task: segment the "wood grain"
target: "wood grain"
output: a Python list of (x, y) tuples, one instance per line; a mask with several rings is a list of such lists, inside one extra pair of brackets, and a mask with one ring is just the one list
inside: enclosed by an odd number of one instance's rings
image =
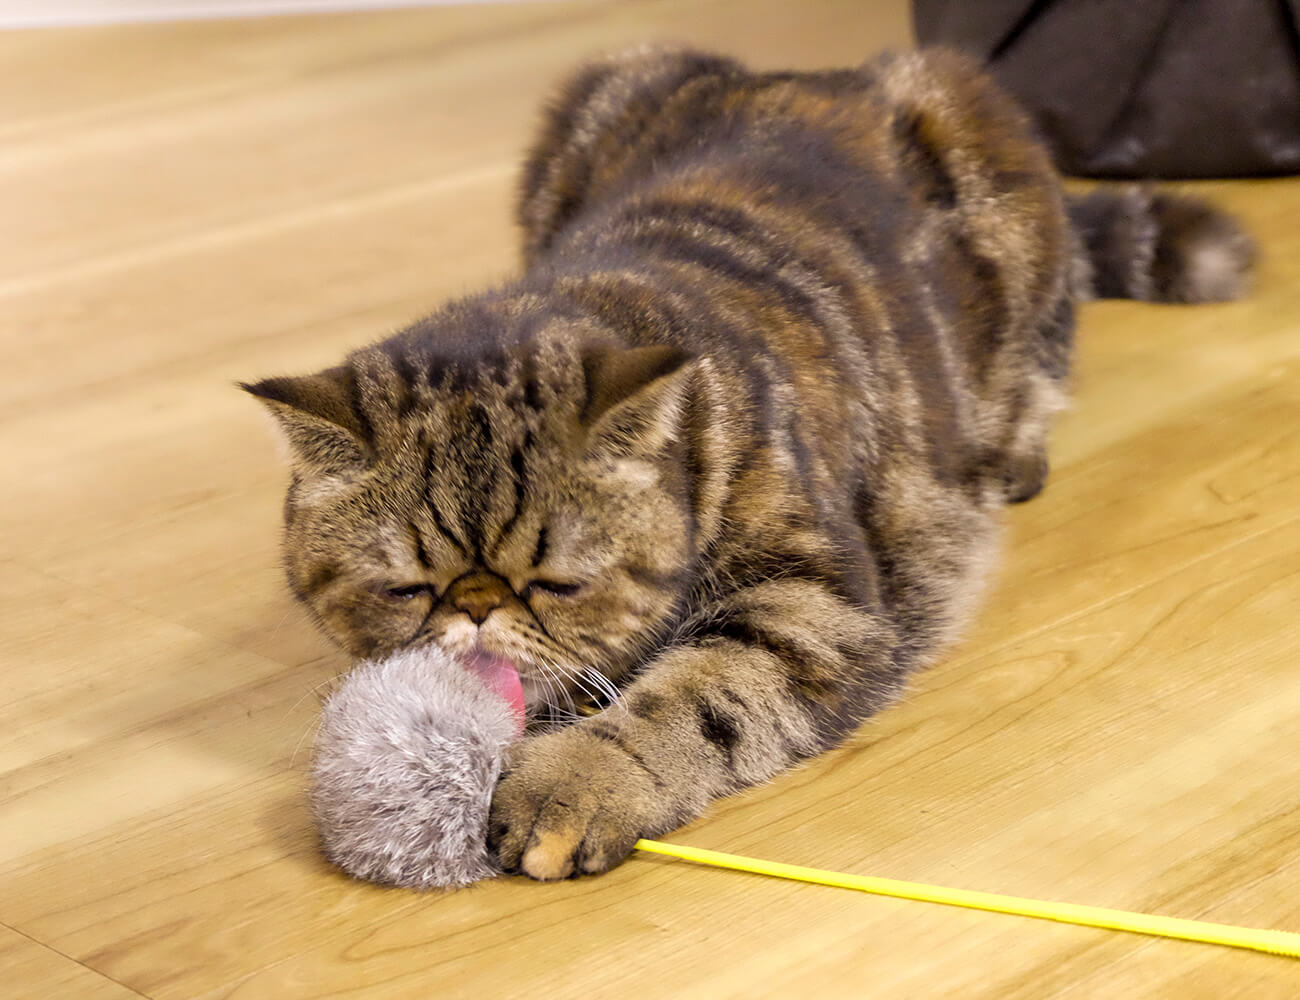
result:
[(53, 996), (78, 997), (87, 1000), (132, 1000), (140, 995), (88, 969), (84, 966), (0, 924), (0, 966), (4, 971), (6, 998), (40, 1000)]
[[(516, 162), (546, 86), (583, 54), (658, 37), (684, 38), (770, 66), (841, 65), (908, 38), (904, 3), (647, 0), (631, 3), (494, 5), (334, 16), (18, 32), (0, 34), (0, 189), (8, 239), (0, 246), (0, 452), (5, 466), (0, 563), (0, 997), (193, 997), (662, 996), (1291, 998), (1300, 994), (1300, 962), (870, 897), (636, 857), (605, 878), (542, 886), (504, 878), (454, 895), (421, 896), (349, 882), (319, 858), (303, 793), (319, 688), (344, 667), (284, 592), (275, 544), (283, 476), (259, 413), (230, 383), (278, 371), (307, 371), (516, 266), (508, 206)], [(844, 749), (716, 809), (677, 837), (692, 844), (822, 867), (1300, 931), (1300, 263), (1300, 181), (1200, 184), (1249, 223), (1264, 251), (1256, 292), (1242, 304), (1187, 309), (1104, 302), (1083, 311), (1077, 400), (1056, 434), (1048, 492), (1008, 516), (1006, 557), (972, 633)]]

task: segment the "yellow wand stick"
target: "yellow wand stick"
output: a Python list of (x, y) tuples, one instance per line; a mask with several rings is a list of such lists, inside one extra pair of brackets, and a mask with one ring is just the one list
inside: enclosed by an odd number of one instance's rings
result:
[(1255, 950), (1300, 959), (1300, 933), (1265, 929), (1254, 929), (1187, 919), (1159, 916), (1085, 905), (1038, 900), (889, 879), (841, 873), (738, 856), (725, 853), (641, 839), (635, 845), (636, 849), (702, 864), (883, 895), (1102, 928)]

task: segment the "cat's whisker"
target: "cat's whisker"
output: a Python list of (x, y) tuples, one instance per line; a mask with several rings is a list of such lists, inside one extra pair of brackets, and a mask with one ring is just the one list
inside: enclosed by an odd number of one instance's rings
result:
[[(338, 682), (338, 676), (333, 676), (308, 688), (286, 711), (281, 721), (288, 718), (306, 699), (317, 694), (323, 688)], [(326, 699), (318, 697), (318, 702), (323, 705)]]
[[(570, 659), (571, 655), (550, 636), (539, 630), (529, 628), (530, 640), (539, 651), (534, 655), (537, 661), (554, 680), (559, 691), (563, 693), (570, 706), (569, 715), (576, 720), (582, 718), (563, 679), (567, 678), (589, 698), (598, 702), (602, 700), (617, 704), (626, 711), (620, 692), (607, 679), (592, 668), (582, 668), (575, 670), (562, 661)], [(547, 652), (560, 655), (563, 660), (551, 660), (546, 657)], [(552, 702), (549, 707), (560, 711), (560, 706)]]
[(609, 704), (617, 706), (625, 715), (628, 710), (619, 688), (606, 676), (593, 668), (585, 668), (582, 676), (592, 683), (605, 697)]
[(557, 685), (550, 668), (544, 663), (539, 661), (538, 665), (542, 671), (540, 677), (545, 687), (543, 702), (546, 707), (551, 710), (558, 710), (557, 697), (562, 691)]
[(582, 718), (572, 697), (571, 693), (563, 682), (561, 670), (558, 664), (546, 664), (546, 670), (550, 679), (549, 683), (554, 684), (554, 689), (569, 707), (564, 709), (556, 702), (552, 703), (552, 707), (557, 711), (564, 713), (567, 718), (574, 720)]
[(568, 678), (590, 699), (595, 703), (603, 701), (608, 693), (606, 689), (592, 679), (585, 667), (575, 671), (568, 671)]
[(284, 624), (290, 616), (293, 610), (292, 606), (285, 610), (285, 612), (277, 624), (272, 630), (268, 637), (270, 639), (274, 639)]
[(545, 683), (546, 693), (543, 704), (554, 713), (563, 711), (558, 703), (558, 699), (552, 700), (552, 694), (562, 695), (569, 702), (570, 710), (566, 714), (576, 718), (576, 707), (562, 684), (553, 666), (547, 662), (544, 656), (534, 653), (531, 657), (542, 672), (539, 678)]
[(314, 746), (315, 737), (319, 732), (321, 723), (317, 720), (306, 728), (303, 733), (299, 738), (290, 757), (289, 766), (292, 769), (296, 764), (298, 754), (304, 743), (310, 737)]

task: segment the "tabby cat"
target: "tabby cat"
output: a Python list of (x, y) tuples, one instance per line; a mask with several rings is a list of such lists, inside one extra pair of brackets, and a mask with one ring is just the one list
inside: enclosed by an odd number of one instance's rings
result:
[(1064, 403), (1076, 304), (1095, 295), (1201, 302), (1238, 296), (1251, 264), (1252, 244), (1230, 219), (1202, 203), (1128, 188), (1068, 198), (1024, 116), (973, 64), (943, 50), (881, 57), (858, 68), (818, 72), (752, 72), (727, 58), (685, 50), (643, 50), (586, 66), (563, 87), (526, 162), (518, 209), (526, 267), (518, 281), (466, 298), (317, 374), (246, 384), (276, 416), (294, 455), (284, 517), (288, 581), (327, 634), (358, 658), (431, 642), (457, 653), (506, 657), (520, 672), (534, 726), (512, 755), (494, 800), (489, 837), (503, 867), (544, 880), (607, 870), (625, 857), (638, 837), (661, 834), (699, 815), (713, 799), (752, 785), (837, 744), (891, 699), (967, 620), (997, 546), (1000, 510), (1043, 489), (1048, 422)]

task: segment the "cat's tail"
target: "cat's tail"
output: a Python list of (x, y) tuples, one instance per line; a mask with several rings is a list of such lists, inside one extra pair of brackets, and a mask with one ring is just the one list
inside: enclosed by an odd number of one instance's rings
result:
[(1102, 187), (1085, 196), (1067, 196), (1067, 209), (1090, 262), (1092, 294), (1099, 298), (1128, 298), (1156, 302), (1204, 303), (1237, 299), (1245, 293), (1256, 257), (1255, 243), (1233, 217), (1203, 200), (1157, 192), (1136, 184), (1117, 187)]

